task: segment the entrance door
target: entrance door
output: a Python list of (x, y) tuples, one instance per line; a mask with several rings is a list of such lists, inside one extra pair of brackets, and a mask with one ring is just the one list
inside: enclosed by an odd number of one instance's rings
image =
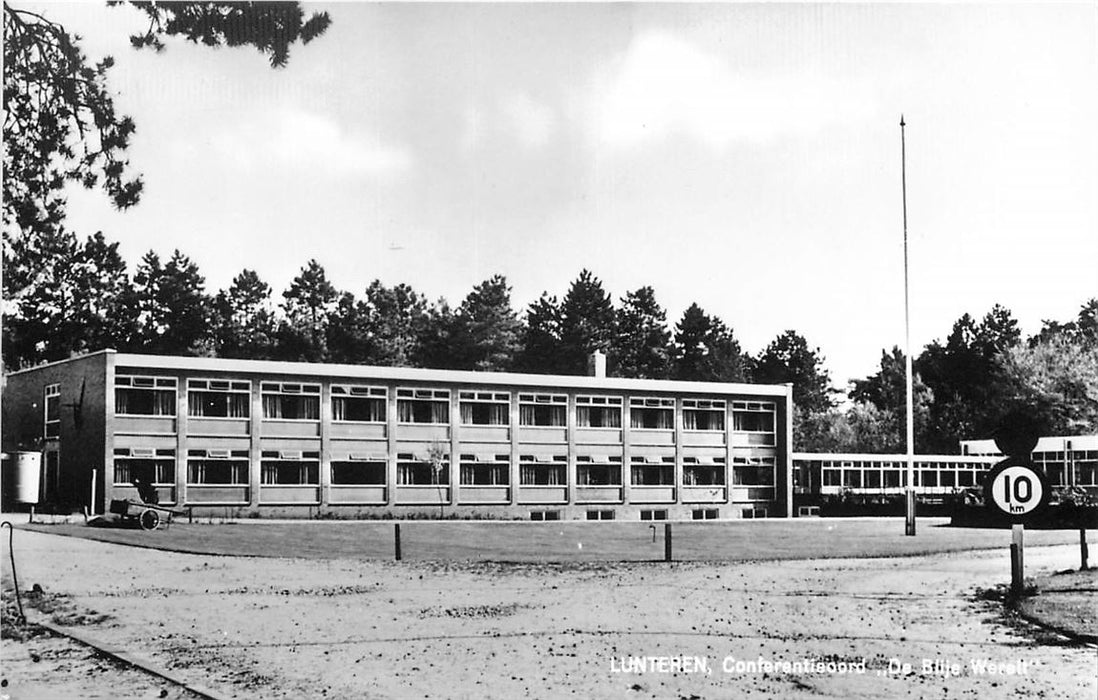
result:
[(60, 498), (60, 454), (58, 446), (47, 446), (44, 452), (44, 477), (42, 499), (43, 503), (52, 504), (56, 504)]

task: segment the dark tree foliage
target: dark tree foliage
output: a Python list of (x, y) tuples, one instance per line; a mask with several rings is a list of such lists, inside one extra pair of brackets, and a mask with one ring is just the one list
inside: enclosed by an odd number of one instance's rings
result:
[(443, 298), (428, 307), (420, 325), (413, 358), (411, 364), (416, 366), (440, 369), (472, 369), (473, 355), (471, 340), (459, 315), (455, 313)]
[(228, 289), (219, 291), (214, 301), (215, 325), (214, 329), (216, 353), (221, 357), (241, 359), (271, 359), (274, 355), (278, 325), (271, 304), (271, 288), (252, 270), (245, 269), (236, 276)]
[(284, 319), (279, 330), (280, 344), (279, 353), (282, 358), (297, 361), (320, 362), (328, 360), (327, 336), (330, 319), (339, 297), (339, 293), (326, 277), (326, 272), (316, 260), (312, 258), (292, 281), (290, 286), (283, 294)]
[(522, 371), (532, 373), (557, 373), (561, 366), (561, 314), (560, 305), (557, 298), (544, 293), (539, 299), (528, 305), (522, 337), (522, 347), (516, 362), (516, 367)]
[[(904, 353), (896, 346), (889, 352), (882, 351), (879, 371), (863, 380), (854, 380), (849, 396), (858, 405), (872, 406), (877, 412), (885, 445), (895, 445), (900, 452), (906, 448), (906, 365)], [(930, 406), (933, 400), (932, 394), (919, 375), (913, 372), (913, 383), (914, 425), (916, 448), (920, 450), (930, 437), (927, 432)], [(881, 448), (860, 451), (880, 452)]]
[(372, 340), (370, 363), (385, 366), (414, 366), (418, 363), (420, 342), (428, 317), (427, 302), (409, 285), (399, 284), (389, 289), (376, 280), (366, 289), (363, 309), (366, 315), (366, 327)]
[(332, 362), (352, 364), (366, 364), (370, 362), (372, 342), (367, 324), (368, 312), (364, 303), (349, 292), (342, 292), (330, 316), (327, 331), (327, 342), (329, 358)]
[(610, 354), (614, 362), (614, 375), (624, 377), (666, 379), (670, 372), (670, 333), (667, 327), (665, 311), (656, 300), (654, 290), (648, 285), (633, 292), (627, 293), (617, 314), (617, 326)]
[(1069, 342), (1076, 342), (1086, 345), (1098, 345), (1098, 298), (1091, 298), (1082, 305), (1076, 319), (1066, 324), (1050, 320), (1044, 320), (1040, 331), (1027, 342), (1032, 346), (1053, 341), (1065, 340)]
[(792, 383), (794, 402), (797, 407), (809, 414), (828, 410), (834, 405), (832, 388), (829, 373), (823, 366), (823, 358), (818, 347), (811, 350), (805, 338), (794, 331), (788, 330), (770, 343), (757, 359), (754, 369), (755, 382), (771, 384)]
[(131, 35), (131, 42), (136, 48), (151, 47), (158, 51), (164, 50), (163, 36), (181, 36), (193, 43), (209, 46), (225, 45), (230, 47), (251, 46), (269, 56), (272, 67), (280, 68), (287, 64), (291, 45), (300, 40), (304, 45), (321, 35), (331, 25), (328, 13), (315, 13), (307, 20), (298, 2), (130, 2), (149, 18), (148, 28), (142, 33)]
[[(13, 255), (5, 258), (5, 287), (12, 291), (6, 295), (7, 308), (4, 320), (4, 362), (6, 367), (18, 367), (39, 362), (60, 360), (79, 353), (106, 347), (128, 350), (135, 333), (137, 318), (136, 298), (117, 244), (108, 244), (100, 232), (80, 243), (70, 231), (60, 228), (37, 237), (13, 241)], [(33, 265), (24, 264), (29, 260), (35, 261)]]
[(152, 354), (207, 355), (213, 352), (211, 332), (212, 301), (204, 292), (205, 279), (200, 273), (196, 264), (176, 249), (167, 263), (163, 263), (154, 251), (147, 252), (138, 266), (134, 281), (138, 300), (140, 331), (139, 341), (141, 350)]
[[(65, 218), (65, 202), (61, 189), (69, 182), (77, 182), (88, 188), (101, 186), (117, 208), (126, 208), (138, 202), (142, 191), (141, 177), (132, 174), (125, 154), (135, 129), (133, 119), (116, 113), (106, 75), (114, 62), (110, 56), (91, 64), (79, 47), (80, 38), (46, 17), (4, 3), (4, 238), (7, 245), (13, 237), (58, 226)], [(269, 56), (273, 67), (285, 66), (293, 42), (306, 43), (323, 33), (331, 22), (325, 12), (306, 19), (298, 3), (251, 3), (237, 2), (171, 3), (133, 2), (150, 20), (146, 30), (131, 37), (133, 45), (164, 48), (163, 37), (177, 35), (205, 45), (252, 46)]]
[(934, 398), (929, 417), (926, 435), (927, 444), (920, 446), (935, 451), (955, 452), (960, 439), (989, 437), (1005, 410), (1006, 399), (998, 389), (995, 379), (998, 356), (1020, 343), (1020, 332), (1009, 310), (997, 305), (978, 323), (966, 313), (954, 325), (944, 345), (933, 341), (914, 362), (916, 370), (932, 393)]
[(732, 331), (718, 318), (709, 316), (695, 303), (687, 308), (676, 327), (672, 375), (674, 379), (697, 381), (743, 382), (751, 381), (751, 358), (743, 352)]
[(128, 163), (124, 153), (135, 128), (132, 119), (117, 115), (105, 78), (114, 61), (109, 57), (91, 65), (78, 46), (78, 37), (71, 36), (62, 26), (37, 14), (14, 8), (4, 3), (4, 194), (3, 223), (6, 243), (21, 233), (41, 232), (59, 226), (64, 218), (65, 200), (61, 192), (67, 182), (77, 182), (90, 189), (101, 185), (116, 206), (123, 209), (137, 202), (142, 186), (140, 179), (126, 174)]
[(582, 375), (587, 373), (589, 357), (596, 350), (607, 351), (615, 334), (616, 320), (611, 297), (604, 289), (600, 280), (585, 268), (572, 284), (560, 307), (560, 371), (565, 374)]
[[(496, 275), (476, 286), (463, 301), (456, 314), (451, 344), (456, 366), (479, 371), (506, 371), (513, 367), (520, 344), (521, 323), (511, 305), (511, 288), (503, 275)], [(448, 319), (443, 315), (431, 322), (444, 330), (449, 324)]]

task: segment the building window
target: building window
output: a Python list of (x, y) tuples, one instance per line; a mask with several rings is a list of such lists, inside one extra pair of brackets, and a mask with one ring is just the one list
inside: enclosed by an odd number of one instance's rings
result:
[(575, 399), (577, 404), (576, 413), (576, 423), (578, 427), (593, 427), (620, 428), (622, 424), (622, 397), (586, 396), (580, 396)]
[(248, 418), (250, 414), (250, 396), (251, 386), (249, 381), (232, 381), (192, 379), (187, 381), (188, 397), (188, 414), (193, 417), (238, 418)]
[(674, 430), (674, 399), (646, 398), (631, 398), (630, 403), (630, 427), (634, 429), (647, 429)]
[(510, 424), (510, 395), (505, 393), (463, 391), (459, 393), (461, 425), (480, 425), (505, 426)]
[(398, 419), (400, 423), (417, 424), (449, 424), (450, 394), (448, 390), (412, 389), (398, 389), (397, 396)]
[(597, 510), (590, 510), (586, 511), (586, 520), (592, 521), (601, 520), (614, 520), (616, 514), (614, 510), (610, 509), (601, 509)]
[(115, 410), (118, 415), (165, 416), (176, 416), (177, 380), (174, 378), (120, 375), (115, 377)]
[(280, 451), (263, 451), (262, 456), (260, 480), (262, 485), (319, 485), (319, 451), (301, 451), (282, 450)]
[(588, 456), (581, 456), (576, 458), (577, 462), (577, 484), (581, 486), (620, 486), (622, 482), (622, 465), (620, 456), (615, 456), (595, 458)]
[(567, 423), (567, 397), (563, 395), (541, 394), (519, 394), (520, 426), (565, 427)]
[(546, 510), (544, 511), (530, 511), (530, 521), (560, 521), (560, 510)]
[(332, 486), (357, 485), (384, 485), (386, 481), (387, 462), (383, 459), (372, 458), (358, 460), (352, 455), (350, 460), (331, 461), (331, 482)]
[(649, 457), (633, 456), (631, 462), (631, 484), (635, 486), (670, 486), (674, 484), (674, 466), (675, 460), (674, 456), (662, 457)]
[(683, 468), (683, 481), (686, 486), (725, 486), (725, 470), (726, 462), (724, 457), (685, 457)]
[(263, 413), (263, 419), (319, 421), (320, 389), (319, 385), (291, 383), (263, 382), (261, 385)]
[(640, 518), (642, 521), (659, 520), (667, 520), (668, 512), (666, 509), (658, 509), (654, 510), (640, 510)]
[(246, 486), (249, 482), (249, 454), (247, 450), (188, 450), (187, 483), (191, 485), (223, 485)]
[(397, 484), (414, 486), (435, 485), (447, 486), (449, 482), (449, 456), (444, 457), (437, 465), (429, 460), (416, 458), (413, 454), (399, 454), (397, 465)]
[(692, 512), (692, 520), (719, 519), (719, 509), (694, 509)]
[(723, 432), (725, 428), (726, 401), (719, 400), (683, 399), (682, 404), (683, 426), (685, 430), (700, 431), (710, 431)]
[(60, 384), (49, 384), (44, 389), (44, 432), (43, 434), (45, 438), (57, 438), (60, 434), (60, 420), (61, 416), (60, 403)]
[(775, 404), (771, 402), (733, 402), (733, 431), (749, 433), (774, 433)]
[(733, 457), (733, 484), (749, 486), (773, 486), (775, 482), (775, 459), (771, 457)]
[(175, 486), (175, 449), (129, 448), (114, 449), (114, 485), (129, 485), (134, 483), (135, 479), (156, 486)]
[(465, 485), (509, 485), (510, 460), (508, 455), (482, 455), (462, 454), (460, 465), (460, 484)]
[(383, 387), (333, 385), (331, 388), (332, 420), (344, 422), (377, 423), (385, 423), (386, 417), (387, 390)]
[(520, 484), (524, 486), (562, 486), (566, 484), (566, 467), (567, 461), (565, 456), (538, 456), (522, 455), (520, 459)]

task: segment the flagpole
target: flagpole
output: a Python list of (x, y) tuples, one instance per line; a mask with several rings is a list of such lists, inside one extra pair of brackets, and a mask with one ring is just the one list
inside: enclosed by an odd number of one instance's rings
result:
[(906, 480), (905, 499), (906, 503), (905, 528), (905, 536), (912, 536), (916, 535), (916, 504), (914, 484), (914, 427), (913, 404), (913, 381), (912, 356), (910, 344), (910, 311), (909, 296), (907, 211), (906, 198), (906, 162), (905, 121), (901, 114), (901, 162), (903, 222), (905, 339), (906, 426)]

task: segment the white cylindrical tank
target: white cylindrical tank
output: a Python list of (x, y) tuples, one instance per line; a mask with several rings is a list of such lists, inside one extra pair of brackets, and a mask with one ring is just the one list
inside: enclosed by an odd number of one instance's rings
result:
[(16, 452), (14, 456), (14, 467), (15, 495), (16, 501), (28, 504), (37, 504), (39, 499), (41, 480), (42, 453), (38, 452)]

